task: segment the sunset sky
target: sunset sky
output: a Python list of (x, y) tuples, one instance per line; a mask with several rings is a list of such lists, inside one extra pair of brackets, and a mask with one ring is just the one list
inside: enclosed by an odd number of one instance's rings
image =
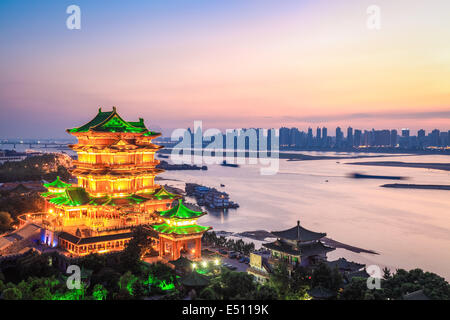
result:
[[(95, 115), (100, 105), (106, 110), (114, 105), (127, 121), (144, 117), (149, 128), (169, 134), (173, 128), (192, 127), (194, 120), (203, 120), (203, 126), (220, 128), (297, 126), (306, 131), (307, 127), (327, 126), (332, 133), (336, 126), (366, 129), (402, 128), (409, 127), (414, 133), (418, 128), (450, 130), (450, 0), (304, 0), (289, 1), (243, 0), (125, 1), (63, 0), (45, 1), (1, 0), (0, 7), (0, 138), (32, 138), (65, 137), (65, 129), (85, 123)], [(81, 30), (66, 29), (67, 8), (71, 3), (81, 7)], [(368, 30), (366, 7), (376, 3), (381, 9), (381, 30)]]

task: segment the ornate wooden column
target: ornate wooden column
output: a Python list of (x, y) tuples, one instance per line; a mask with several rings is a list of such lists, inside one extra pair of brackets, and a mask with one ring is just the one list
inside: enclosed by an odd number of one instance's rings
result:
[(198, 259), (201, 257), (201, 238), (198, 238), (194, 241), (196, 241), (195, 250), (195, 258)]

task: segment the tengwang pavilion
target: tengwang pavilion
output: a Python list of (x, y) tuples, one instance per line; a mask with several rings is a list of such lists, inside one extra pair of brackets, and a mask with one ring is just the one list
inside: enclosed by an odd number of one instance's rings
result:
[(199, 259), (201, 255), (201, 236), (210, 228), (197, 225), (197, 219), (206, 213), (191, 210), (182, 203), (181, 196), (169, 192), (163, 187), (155, 183), (155, 176), (164, 171), (155, 167), (160, 163), (155, 158), (155, 153), (163, 147), (151, 143), (153, 139), (161, 135), (147, 129), (142, 118), (135, 122), (129, 122), (122, 119), (114, 106), (112, 111), (105, 112), (100, 109), (95, 117), (87, 123), (79, 127), (66, 130), (78, 139), (78, 143), (70, 146), (78, 155), (78, 160), (74, 162), (72, 173), (77, 179), (77, 186), (61, 181), (59, 177), (53, 182), (43, 185), (49, 190), (41, 195), (46, 201), (46, 213), (23, 219), (23, 225), (31, 220), (35, 223), (40, 219), (41, 233), (41, 242), (53, 247), (59, 246), (74, 256), (123, 250), (133, 236), (133, 227), (146, 226), (151, 230), (154, 238), (154, 249), (158, 251), (160, 256), (172, 260), (178, 259), (183, 252), (187, 253), (191, 259)]

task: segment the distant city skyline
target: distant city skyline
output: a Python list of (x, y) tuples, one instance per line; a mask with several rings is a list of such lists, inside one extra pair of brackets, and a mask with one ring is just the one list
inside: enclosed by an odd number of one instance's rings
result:
[(376, 1), (382, 12), (381, 29), (376, 31), (367, 28), (367, 8), (373, 1), (360, 0), (212, 1), (207, 0), (187, 1), (182, 0), (110, 2), (80, 0), (76, 3), (81, 9), (81, 30), (68, 30), (66, 25), (68, 1), (31, 2), (22, 0), (0, 1), (0, 40), (3, 45), (0, 54), (0, 138), (66, 138), (65, 129), (91, 118), (99, 106), (108, 109), (116, 105), (124, 117), (132, 121), (136, 114), (147, 119), (147, 126), (168, 135), (173, 129), (191, 127), (195, 120), (202, 120), (205, 127), (219, 129), (249, 127), (277, 128), (283, 126), (303, 128), (325, 126), (332, 131), (347, 124), (362, 129), (402, 128), (447, 130), (450, 125), (450, 42), (449, 1), (391, 0)]

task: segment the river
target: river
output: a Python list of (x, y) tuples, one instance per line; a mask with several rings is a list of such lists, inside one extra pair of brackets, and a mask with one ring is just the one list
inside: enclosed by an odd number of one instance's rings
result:
[[(348, 178), (348, 174), (357, 172), (375, 175), (404, 176), (410, 178), (404, 183), (419, 184), (450, 184), (450, 172), (430, 169), (366, 166), (354, 166), (346, 163), (368, 161), (439, 162), (449, 162), (450, 156), (430, 155), (397, 155), (381, 158), (328, 160), (294, 161), (280, 160), (280, 168), (277, 174), (270, 176), (261, 175), (259, 165), (242, 165), (238, 168), (225, 167), (218, 165), (208, 165), (208, 171), (169, 171), (159, 175), (170, 181), (160, 181), (184, 189), (184, 182), (191, 182), (213, 187), (228, 193), (231, 200), (239, 203), (241, 208), (223, 213), (212, 213), (198, 220), (200, 224), (212, 226), (216, 230), (237, 232), (257, 230), (277, 231), (293, 227), (299, 219), (303, 226), (316, 232), (326, 232), (329, 238), (354, 246), (376, 251), (378, 255), (363, 253), (358, 254), (340, 248), (327, 255), (331, 260), (342, 257), (367, 264), (375, 264), (382, 267), (411, 269), (418, 267), (450, 279), (450, 192), (443, 190), (427, 190), (383, 188), (379, 186), (392, 180), (354, 179)], [(319, 153), (336, 157), (337, 153)], [(338, 153), (342, 157), (355, 154)]]

